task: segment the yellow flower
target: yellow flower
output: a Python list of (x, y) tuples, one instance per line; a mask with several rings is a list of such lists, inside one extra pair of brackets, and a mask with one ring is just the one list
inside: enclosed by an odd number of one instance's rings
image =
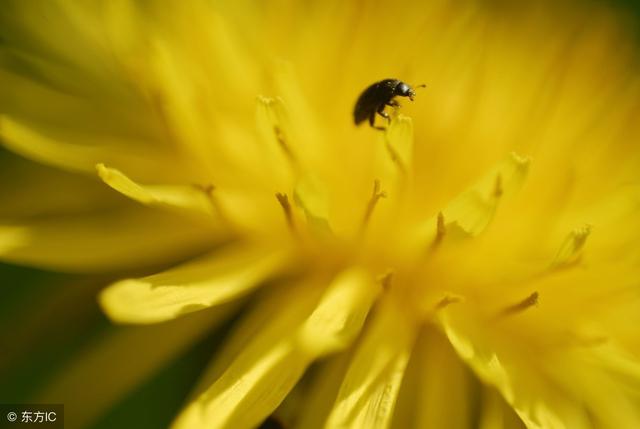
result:
[[(232, 302), (245, 306), (242, 316), (174, 424), (175, 428), (254, 427), (274, 413), (287, 427), (374, 428), (640, 428), (640, 292), (640, 161), (638, 113), (640, 85), (631, 42), (614, 13), (597, 6), (510, 5), (499, 2), (304, 2), (134, 2), (119, 0), (83, 3), (61, 0), (42, 4), (10, 3), (0, 21), (2, 48), (0, 135), (5, 146), (36, 161), (78, 173), (78, 181), (46, 169), (48, 191), (24, 194), (33, 204), (0, 225), (0, 253), (5, 260), (66, 270), (95, 271), (175, 265), (149, 276), (118, 281), (103, 291), (99, 301), (110, 318), (120, 323), (157, 323)], [(403, 106), (383, 132), (352, 125), (353, 102), (367, 85), (388, 76), (429, 87)], [(122, 196), (96, 184), (96, 177)]]

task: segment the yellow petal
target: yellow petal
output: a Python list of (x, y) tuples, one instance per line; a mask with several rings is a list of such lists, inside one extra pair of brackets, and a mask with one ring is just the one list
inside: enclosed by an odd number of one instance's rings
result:
[(523, 158), (516, 154), (512, 154), (471, 188), (453, 200), (443, 211), (446, 222), (455, 222), (472, 237), (478, 235), (486, 228), (493, 217), (500, 198), (511, 195), (521, 187), (527, 174), (529, 166), (529, 159)]
[[(56, 1), (43, 6), (40, 14), (33, 14), (30, 6), (21, 2), (11, 2), (11, 13), (3, 14), (0, 24), (3, 40), (10, 40), (12, 45), (46, 58), (51, 58), (60, 63), (68, 65), (71, 70), (82, 73), (81, 77), (92, 81), (96, 84), (108, 81), (108, 77), (113, 78), (113, 69), (108, 69), (107, 64), (113, 61), (112, 52), (104, 41), (107, 36), (103, 32), (104, 9), (88, 5), (81, 5), (65, 1)], [(77, 55), (83, 51), (86, 55)], [(43, 25), (46, 21), (50, 25)]]
[[(69, 132), (78, 134), (90, 132), (103, 133), (108, 132), (110, 125), (121, 132), (126, 130), (133, 135), (141, 135), (141, 129), (151, 125), (143, 120), (139, 121), (140, 128), (136, 130), (134, 120), (127, 124), (122, 114), (123, 106), (117, 111), (112, 103), (110, 113), (104, 111), (110, 109), (99, 101), (83, 95), (101, 93), (108, 97), (109, 91), (118, 92), (117, 83), (85, 79), (78, 70), (74, 70), (67, 64), (60, 64), (51, 58), (35, 55), (14, 45), (10, 46), (3, 45), (0, 55), (0, 82), (3, 88), (0, 98), (4, 114), (38, 126), (63, 128)], [(121, 102), (129, 102), (132, 108), (136, 103), (125, 97)]]
[(513, 410), (493, 388), (483, 385), (481, 397), (481, 411), (478, 429), (526, 429), (524, 424)]
[[(185, 409), (174, 425), (175, 429), (205, 427), (216, 428), (231, 427), (240, 429), (254, 427), (271, 414), (293, 387), (311, 362), (319, 357), (346, 348), (361, 328), (372, 301), (366, 294), (373, 295), (368, 289), (376, 289), (370, 278), (357, 268), (346, 272), (337, 277), (318, 301), (318, 285), (311, 284), (297, 285), (294, 291), (281, 293), (279, 312), (266, 326), (244, 339), (248, 342), (216, 381)], [(223, 351), (222, 361), (230, 359)], [(343, 300), (336, 309), (337, 300)], [(239, 346), (237, 341), (231, 349)], [(271, 314), (272, 305), (268, 305)]]
[[(513, 383), (503, 364), (495, 354), (483, 359), (473, 351), (470, 357), (465, 359), (485, 382), (493, 384), (516, 410), (528, 427), (538, 429), (549, 428), (558, 429), (581, 428), (588, 429), (587, 416), (574, 409), (566, 397), (559, 400), (560, 394), (553, 398), (556, 404), (548, 403), (549, 397), (535, 399), (530, 395), (523, 398), (518, 395), (517, 403)], [(469, 345), (462, 343), (460, 339), (454, 336), (448, 330), (448, 335), (454, 346), (463, 358), (468, 355), (463, 354), (472, 350)], [(564, 408), (564, 416), (557, 413), (556, 407)], [(532, 386), (522, 386), (522, 390), (526, 390)]]
[(367, 150), (373, 151), (374, 163), (374, 180), (379, 180), (391, 200), (396, 200), (406, 195), (412, 180), (413, 147), (414, 143), (412, 119), (400, 114), (391, 120), (385, 131), (378, 134), (374, 146)]
[[(247, 311), (234, 326), (232, 334), (225, 342), (223, 348), (216, 355), (200, 378), (197, 385), (192, 393), (193, 398), (200, 396), (218, 380), (248, 345), (259, 341), (262, 347), (267, 348), (280, 339), (280, 333), (291, 330), (291, 326), (298, 325), (312, 310), (318, 299), (321, 291), (316, 282), (310, 281), (304, 285), (309, 286), (308, 293), (303, 295), (301, 290), (295, 289), (298, 284), (282, 283), (257, 291), (256, 304)], [(281, 314), (283, 307), (287, 309), (287, 315), (283, 314), (281, 318), (273, 316)], [(290, 307), (292, 300), (296, 300), (296, 306)]]
[[(34, 399), (37, 403), (53, 403), (57, 401), (76, 404), (65, 411), (65, 416), (68, 420), (69, 427), (88, 427), (127, 394), (184, 351), (217, 326), (224, 322), (234, 309), (234, 304), (217, 308), (215, 312), (204, 312), (166, 324), (161, 324), (149, 327), (119, 328), (102, 336), (95, 342), (75, 356), (50, 380)], [(87, 380), (100, 379), (100, 389), (87, 389)]]
[[(258, 360), (249, 365), (243, 360), (233, 366), (229, 370), (216, 384), (216, 388), (190, 405), (174, 424), (173, 428), (200, 428), (204, 427), (217, 428), (253, 428), (272, 412), (287, 394), (304, 371), (308, 363), (306, 356), (300, 354), (290, 341), (281, 341), (262, 353)], [(213, 397), (207, 401), (207, 396)]]
[(613, 341), (603, 343), (585, 347), (574, 347), (560, 353), (548, 362), (550, 376), (566, 389), (572, 396), (574, 400), (581, 400), (588, 411), (594, 427), (613, 429), (623, 427), (640, 427), (640, 362), (636, 356), (625, 351)]
[(582, 250), (587, 239), (591, 232), (591, 225), (587, 225), (582, 227), (574, 229), (566, 238), (557, 253), (551, 264), (552, 269), (573, 264), (579, 260)]
[(215, 207), (211, 199), (213, 195), (208, 195), (206, 191), (193, 186), (149, 185), (144, 186), (135, 182), (118, 170), (106, 167), (104, 164), (98, 164), (96, 167), (100, 177), (107, 185), (126, 196), (145, 205), (174, 208), (188, 211), (192, 213), (210, 215), (215, 213)]
[[(305, 386), (309, 388), (300, 393), (301, 398), (298, 402), (297, 407), (292, 423), (292, 428), (303, 429), (321, 429), (325, 427), (325, 423), (331, 411), (336, 398), (349, 365), (349, 361), (353, 357), (349, 350), (325, 360), (319, 364), (319, 368), (312, 374), (310, 379)], [(285, 402), (289, 400), (288, 396)]]
[(306, 167), (313, 165), (321, 161), (328, 148), (325, 131), (318, 123), (316, 119), (318, 117), (308, 99), (295, 67), (291, 62), (278, 60), (273, 65), (275, 71), (272, 77), (274, 81), (278, 96), (286, 103), (289, 128), (290, 144), (299, 161)]
[(453, 349), (444, 336), (431, 325), (423, 329), (416, 343), (403, 382), (398, 400), (397, 411), (393, 421), (393, 428), (437, 428), (460, 429), (472, 427), (473, 403), (471, 399), (478, 388), (477, 383), (465, 364), (457, 357)]
[(392, 121), (385, 132), (385, 136), (387, 141), (387, 148), (392, 159), (397, 164), (399, 169), (403, 170), (409, 173), (412, 165), (413, 157), (413, 146), (414, 142), (413, 131), (413, 123), (411, 118), (400, 114)]
[(166, 320), (232, 300), (247, 293), (282, 268), (290, 259), (288, 252), (266, 248), (251, 244), (240, 244), (230, 248), (224, 247), (214, 253), (161, 273), (139, 279), (129, 279), (118, 282), (103, 290), (100, 296), (100, 303), (107, 315), (114, 321), (126, 323), (154, 323)]
[(211, 134), (217, 127), (215, 114), (209, 117), (209, 123), (205, 125), (201, 107), (197, 100), (204, 94), (204, 89), (197, 88), (192, 82), (200, 82), (205, 83), (195, 69), (189, 69), (187, 60), (183, 58), (185, 53), (170, 40), (160, 37), (156, 37), (151, 39), (148, 53), (150, 69), (148, 70), (147, 79), (151, 77), (157, 81), (153, 83), (158, 93), (160, 114), (166, 122), (168, 128), (177, 141), (184, 146), (194, 163), (202, 163), (201, 167), (205, 169), (212, 169), (213, 151), (212, 145), (208, 144)]
[(413, 159), (413, 145), (414, 143), (412, 119), (399, 113), (399, 115), (394, 117), (386, 129), (381, 135), (378, 144), (378, 159), (381, 178), (384, 184), (385, 179), (394, 183), (407, 178), (411, 172)]
[[(484, 231), (493, 218), (499, 203), (503, 197), (511, 195), (518, 191), (524, 182), (528, 173), (530, 160), (513, 153), (507, 159), (502, 162), (471, 187), (452, 200), (442, 212), (441, 216), (444, 222), (445, 239), (477, 236)], [(438, 214), (426, 220), (414, 239), (415, 245), (425, 248), (435, 241), (438, 232)]]
[(343, 272), (336, 277), (316, 308), (301, 328), (298, 340), (308, 353), (318, 357), (346, 348), (355, 338), (360, 331), (370, 308), (380, 292), (381, 286), (374, 283), (367, 271), (356, 269)]
[(36, 265), (62, 271), (76, 271), (83, 272), (146, 267), (169, 262), (201, 252), (203, 248), (219, 241), (218, 235), (205, 225), (194, 222), (188, 223), (164, 213), (129, 206), (90, 214), (55, 216), (30, 220), (19, 223), (5, 223), (0, 226), (5, 234), (7, 244), (0, 254), (0, 259), (11, 262), (30, 265)]
[(29, 241), (29, 232), (28, 228), (17, 226), (6, 226), (0, 225), (0, 255), (10, 254), (13, 249), (18, 249), (27, 245)]
[(303, 287), (276, 291), (273, 297), (259, 304), (246, 323), (242, 323), (228, 345), (223, 349), (206, 378), (215, 377), (215, 382), (201, 391), (180, 414), (172, 426), (176, 429), (217, 428), (249, 428), (255, 426), (273, 411), (303, 373), (310, 359), (294, 346), (293, 334), (318, 299), (318, 284), (308, 283), (300, 286), (306, 286), (310, 290), (302, 292)]
[[(94, 173), (96, 164), (103, 162), (120, 166), (128, 171), (135, 172), (139, 177), (146, 178), (162, 177), (166, 179), (175, 178), (178, 173), (190, 171), (179, 166), (180, 161), (175, 155), (171, 158), (160, 150), (152, 151), (133, 141), (128, 141), (124, 138), (105, 137), (101, 139), (94, 136), (87, 137), (81, 141), (62, 141), (41, 131), (42, 127), (36, 131), (27, 124), (5, 116), (0, 116), (0, 141), (8, 148), (21, 155), (39, 162), (77, 172)], [(172, 168), (166, 167), (172, 164)]]
[(395, 302), (390, 299), (383, 301), (358, 348), (347, 372), (334, 406), (326, 424), (326, 428), (385, 428), (390, 425), (397, 396), (413, 344), (415, 328)]
[(326, 233), (331, 231), (329, 220), (329, 205), (326, 191), (320, 182), (309, 176), (304, 176), (297, 184), (294, 191), (294, 199), (296, 203), (304, 212), (306, 216), (307, 222), (314, 231), (321, 233)]
[[(0, 209), (0, 219), (13, 219), (25, 217), (48, 216), (55, 214), (68, 214), (101, 210), (106, 210), (122, 203), (122, 198), (91, 178), (48, 167), (7, 152), (2, 155), (3, 160), (0, 164), (0, 171), (9, 180), (0, 180), (0, 195), (2, 195), (2, 203)], [(62, 188), (66, 192), (59, 192)]]
[[(603, 377), (601, 369), (593, 365), (581, 365), (581, 361), (572, 356), (571, 349), (576, 346), (569, 344), (564, 348), (551, 353), (538, 348), (533, 344), (524, 345), (513, 340), (506, 345), (490, 344), (486, 336), (481, 333), (476, 322), (468, 321), (464, 324), (464, 335), (459, 325), (462, 321), (454, 319), (447, 314), (443, 314), (442, 319), (446, 335), (458, 354), (475, 372), (483, 381), (494, 386), (517, 413), (528, 428), (541, 429), (589, 429), (593, 427), (594, 418), (600, 418), (604, 415), (608, 415), (605, 411), (612, 408), (630, 422), (638, 422), (637, 406), (635, 410), (628, 402), (616, 405), (612, 403), (599, 403), (603, 398), (602, 382), (606, 382), (619, 399), (629, 400), (620, 389), (621, 385), (612, 382), (611, 378)], [(608, 427), (604, 418), (596, 427)], [(599, 374), (595, 377), (588, 376), (594, 372)], [(589, 383), (596, 380), (600, 383)]]
[[(140, 47), (136, 44), (141, 42), (145, 28), (139, 25), (142, 18), (139, 13), (138, 7), (139, 5), (129, 0), (114, 0), (104, 4), (99, 13), (100, 13), (105, 30), (109, 36), (110, 43), (109, 47), (115, 51), (119, 58), (129, 59), (128, 56), (132, 56), (139, 53), (133, 49)], [(76, 6), (69, 9), (78, 9)], [(82, 19), (87, 22), (86, 18)]]
[(256, 115), (256, 126), (263, 143), (263, 153), (266, 158), (262, 164), (268, 167), (278, 186), (287, 186), (299, 171), (299, 164), (298, 155), (293, 146), (291, 127), (283, 100), (279, 98), (272, 98), (259, 96), (257, 100)]

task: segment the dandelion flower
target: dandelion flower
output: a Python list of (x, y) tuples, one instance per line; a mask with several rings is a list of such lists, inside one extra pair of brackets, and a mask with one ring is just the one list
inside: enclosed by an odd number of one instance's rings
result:
[[(73, 172), (79, 179), (59, 189), (63, 198), (87, 203), (58, 212), (50, 196), (33, 195), (40, 217), (28, 212), (0, 224), (0, 253), (5, 260), (69, 270), (100, 271), (174, 264), (171, 268), (144, 277), (121, 280), (103, 290), (98, 300), (114, 322), (151, 324), (235, 302), (245, 304), (240, 318), (173, 426), (177, 428), (251, 428), (275, 415), (286, 427), (313, 428), (629, 428), (640, 427), (640, 295), (637, 288), (640, 269), (640, 128), (637, 121), (640, 89), (633, 43), (616, 14), (600, 6), (517, 5), (477, 1), (380, 4), (376, 2), (131, 2), (126, 0), (82, 2), (60, 0), (35, 6), (27, 2), (9, 2), (0, 21), (2, 48), (0, 135), (5, 146), (36, 161)], [(358, 94), (372, 82), (391, 77), (429, 86), (398, 111), (383, 132), (353, 125), (351, 113)]]

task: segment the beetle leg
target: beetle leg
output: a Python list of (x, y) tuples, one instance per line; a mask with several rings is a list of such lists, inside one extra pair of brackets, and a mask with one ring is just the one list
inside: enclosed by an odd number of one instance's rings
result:
[(376, 111), (374, 111), (370, 114), (369, 118), (369, 122), (372, 128), (383, 131), (387, 129), (386, 128), (381, 126), (376, 126), (375, 123)]
[(393, 99), (388, 102), (385, 104), (392, 107), (396, 109), (401, 107), (401, 105), (397, 100)]
[(389, 114), (384, 111), (377, 112), (379, 113), (379, 114), (390, 122), (391, 121), (390, 116)]
[(382, 104), (377, 110), (378, 115), (379, 114), (386, 119), (390, 124), (391, 120), (389, 114), (384, 111), (386, 104)]
[(387, 129), (384, 127), (380, 127), (375, 125), (376, 119), (376, 113), (375, 111), (371, 113), (371, 116), (369, 116), (369, 124), (371, 124), (371, 127), (376, 129), (377, 130), (383, 131)]

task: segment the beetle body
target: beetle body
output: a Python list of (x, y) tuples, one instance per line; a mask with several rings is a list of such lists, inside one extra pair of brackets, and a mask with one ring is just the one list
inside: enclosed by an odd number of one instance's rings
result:
[(385, 79), (371, 85), (362, 92), (357, 101), (353, 112), (355, 125), (358, 125), (364, 121), (369, 120), (370, 125), (374, 127), (376, 113), (389, 120), (390, 119), (388, 114), (384, 110), (386, 106), (399, 107), (400, 105), (394, 98), (397, 96), (409, 97), (412, 101), (415, 94), (414, 89), (407, 84), (397, 79)]

